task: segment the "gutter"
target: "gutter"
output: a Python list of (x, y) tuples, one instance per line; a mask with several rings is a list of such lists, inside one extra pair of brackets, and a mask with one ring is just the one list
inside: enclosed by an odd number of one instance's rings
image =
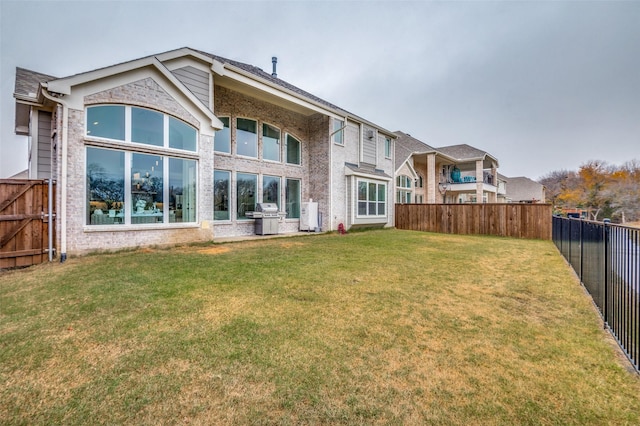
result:
[(42, 83), (42, 87), (41, 94), (47, 99), (62, 106), (63, 110), (62, 127), (62, 138), (61, 142), (62, 146), (61, 159), (60, 188), (60, 219), (61, 233), (60, 262), (65, 263), (67, 256), (67, 234), (66, 229), (67, 211), (67, 173), (68, 163), (67, 159), (68, 151), (68, 105), (61, 99), (54, 96), (48, 92), (46, 83)]

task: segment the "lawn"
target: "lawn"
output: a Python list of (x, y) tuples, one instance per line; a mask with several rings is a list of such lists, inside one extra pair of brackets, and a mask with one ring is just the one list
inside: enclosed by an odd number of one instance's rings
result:
[(0, 424), (398, 424), (640, 424), (640, 378), (629, 370), (602, 328), (602, 323), (587, 296), (551, 242), (387, 230), (196, 246), (94, 255), (0, 274)]

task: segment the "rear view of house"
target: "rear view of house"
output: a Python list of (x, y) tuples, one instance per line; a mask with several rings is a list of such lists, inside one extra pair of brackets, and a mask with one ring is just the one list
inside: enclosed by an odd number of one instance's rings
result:
[(254, 212), (259, 203), (274, 203), (280, 213), (279, 233), (298, 232), (304, 202), (317, 203), (319, 221), (311, 229), (334, 230), (341, 224), (348, 229), (357, 226), (393, 226), (394, 162), (395, 134), (312, 95), (256, 67), (192, 49), (184, 48), (62, 78), (22, 69), (16, 71), (16, 133), (30, 136), (29, 175), (33, 178), (54, 178), (58, 184), (57, 209), (58, 249), (62, 255), (139, 246), (160, 245), (212, 240), (217, 237), (248, 235), (255, 232)]

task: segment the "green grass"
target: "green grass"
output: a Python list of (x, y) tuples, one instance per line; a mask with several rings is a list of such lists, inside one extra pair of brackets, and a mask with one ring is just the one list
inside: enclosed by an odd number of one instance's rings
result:
[(640, 424), (640, 379), (627, 370), (585, 293), (551, 242), (485, 237), (457, 236), (387, 230), (281, 239), (96, 255), (0, 274), (0, 424), (481, 424)]

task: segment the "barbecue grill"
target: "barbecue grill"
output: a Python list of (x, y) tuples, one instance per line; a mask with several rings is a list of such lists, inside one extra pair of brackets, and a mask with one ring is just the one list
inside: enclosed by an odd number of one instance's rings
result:
[(255, 221), (255, 235), (264, 235), (279, 234), (279, 219), (280, 215), (277, 204), (273, 203), (257, 203), (255, 212), (246, 212), (247, 217), (252, 217)]

